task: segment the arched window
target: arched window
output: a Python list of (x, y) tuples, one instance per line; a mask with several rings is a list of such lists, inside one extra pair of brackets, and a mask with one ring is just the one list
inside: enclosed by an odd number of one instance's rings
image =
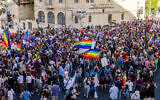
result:
[(61, 12), (57, 14), (59, 15), (57, 16), (58, 18), (58, 24), (61, 25), (65, 25), (65, 15)]
[(55, 20), (54, 15), (52, 12), (49, 12), (48, 15), (48, 23), (51, 24), (55, 24)]
[(43, 11), (39, 11), (38, 16), (39, 23), (40, 22), (45, 23), (45, 16)]
[(92, 16), (90, 14), (89, 18), (89, 22), (92, 22)]

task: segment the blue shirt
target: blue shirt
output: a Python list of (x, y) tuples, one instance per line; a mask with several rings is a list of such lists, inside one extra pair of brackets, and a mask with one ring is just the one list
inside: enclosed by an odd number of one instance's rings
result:
[(25, 100), (29, 100), (29, 95), (31, 94), (27, 91), (23, 92), (22, 93), (23, 99)]
[(55, 86), (52, 86), (51, 90), (52, 88), (52, 96), (58, 96), (59, 88), (59, 86), (57, 85), (53, 85)]

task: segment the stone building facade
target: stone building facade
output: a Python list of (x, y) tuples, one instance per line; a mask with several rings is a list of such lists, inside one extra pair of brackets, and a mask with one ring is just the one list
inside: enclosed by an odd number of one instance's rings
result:
[[(14, 15), (15, 15), (14, 20), (15, 23), (18, 23), (18, 27), (27, 29), (31, 29), (39, 27), (45, 28), (52, 27), (60, 27), (61, 25), (72, 26), (79, 28), (84, 27), (90, 25), (96, 26), (97, 25), (107, 25), (110, 21), (114, 19), (115, 20), (119, 23), (123, 21), (129, 21), (134, 18), (139, 18), (143, 19), (144, 18), (145, 0), (34, 0), (34, 5), (32, 6), (26, 3), (22, 4), (20, 7), (17, 5), (10, 6), (9, 8)], [(141, 13), (138, 12), (141, 10)]]
[[(94, 25), (92, 26), (99, 25), (105, 25), (109, 23), (112, 19), (116, 20), (120, 23), (122, 21), (129, 21), (134, 18), (143, 18), (144, 16), (145, 0), (35, 0), (34, 6), (35, 10), (35, 19), (38, 19), (38, 23), (40, 27), (55, 26), (65, 25), (68, 26), (70, 25), (78, 28), (83, 27), (89, 25)], [(138, 13), (139, 9), (143, 10), (142, 11), (142, 12), (139, 16)]]

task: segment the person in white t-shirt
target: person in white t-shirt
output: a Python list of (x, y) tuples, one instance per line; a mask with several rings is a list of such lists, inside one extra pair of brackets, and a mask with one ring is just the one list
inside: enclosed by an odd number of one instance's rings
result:
[(140, 95), (139, 91), (134, 91), (136, 92), (132, 94), (131, 99), (132, 100), (140, 100)]
[(110, 99), (113, 100), (118, 99), (118, 95), (119, 91), (118, 86), (117, 88), (113, 82), (112, 86), (109, 91), (110, 95)]
[(32, 79), (32, 75), (31, 77), (30, 73), (28, 73), (26, 79), (27, 87), (29, 91), (30, 93), (31, 91)]
[(130, 78), (126, 83), (126, 85), (128, 85), (130, 95), (132, 93), (133, 87), (133, 83)]
[(9, 85), (8, 90), (8, 100), (13, 100), (14, 98), (15, 93), (14, 92), (13, 90)]
[(19, 84), (19, 87), (21, 93), (22, 91), (24, 79), (23, 75), (20, 73), (20, 75), (19, 75), (17, 80)]

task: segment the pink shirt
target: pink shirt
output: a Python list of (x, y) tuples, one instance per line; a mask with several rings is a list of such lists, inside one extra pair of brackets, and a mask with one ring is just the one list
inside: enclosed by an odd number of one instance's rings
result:
[(146, 60), (145, 63), (146, 68), (149, 69), (150, 63), (150, 61), (148, 60)]

